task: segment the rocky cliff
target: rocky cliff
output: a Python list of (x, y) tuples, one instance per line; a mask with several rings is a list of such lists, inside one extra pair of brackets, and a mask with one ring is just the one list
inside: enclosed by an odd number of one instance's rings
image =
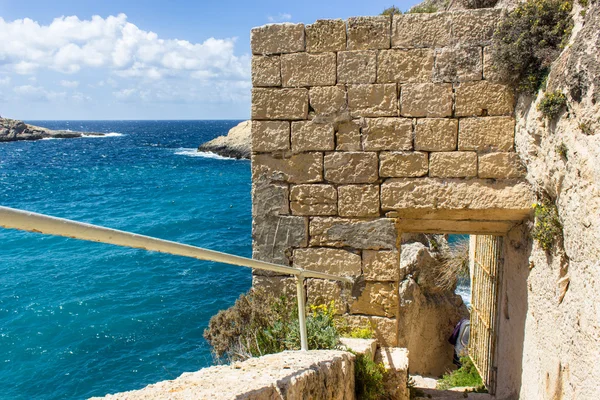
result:
[(528, 167), (527, 178), (540, 195), (546, 196), (557, 206), (559, 219), (562, 226), (562, 238), (556, 238), (553, 248), (547, 252), (535, 241), (529, 259), (528, 302), (524, 341), (521, 399), (536, 399), (600, 398), (598, 356), (600, 352), (600, 95), (600, 3), (590, 4), (582, 16), (580, 3), (574, 6), (575, 27), (569, 44), (552, 66), (546, 91), (560, 91), (566, 95), (566, 106), (557, 118), (551, 119), (542, 115), (537, 108), (542, 98), (542, 92), (535, 98), (522, 96), (517, 107), (516, 143), (518, 152)]
[(105, 134), (90, 132), (79, 132), (60, 130), (52, 130), (45, 128), (27, 124), (22, 121), (4, 118), (0, 118), (0, 142), (6, 142), (28, 140), (38, 140), (48, 138), (77, 138), (85, 135), (90, 136), (102, 136)]
[(251, 121), (248, 120), (243, 122), (232, 128), (231, 128), (226, 136), (220, 136), (199, 146), (198, 151), (203, 152), (211, 152), (225, 157), (229, 157), (239, 159), (249, 159), (251, 151)]

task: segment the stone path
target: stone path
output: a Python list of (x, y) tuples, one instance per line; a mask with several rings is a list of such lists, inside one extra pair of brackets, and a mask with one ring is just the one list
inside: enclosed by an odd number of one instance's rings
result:
[(492, 396), (486, 393), (473, 393), (469, 392), (465, 398), (465, 390), (472, 390), (475, 388), (467, 387), (459, 387), (448, 390), (442, 390), (436, 389), (437, 383), (437, 379), (429, 377), (425, 377), (418, 375), (411, 375), (411, 378), (415, 381), (415, 386), (423, 391), (424, 396), (414, 398), (420, 400), (434, 399), (443, 400), (460, 400), (464, 399), (491, 400)]

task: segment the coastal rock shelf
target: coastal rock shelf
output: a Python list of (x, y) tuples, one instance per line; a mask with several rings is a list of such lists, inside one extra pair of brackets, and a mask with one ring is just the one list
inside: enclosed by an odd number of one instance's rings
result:
[(0, 142), (4, 142), (21, 141), (25, 140), (30, 141), (51, 138), (77, 138), (85, 136), (104, 136), (104, 133), (90, 132), (80, 132), (61, 130), (53, 130), (42, 127), (27, 124), (22, 121), (4, 118), (0, 118)]
[(226, 157), (241, 159), (249, 159), (251, 152), (251, 121), (248, 120), (240, 123), (231, 129), (226, 136), (220, 136), (199, 146), (198, 151), (201, 152), (211, 152)]

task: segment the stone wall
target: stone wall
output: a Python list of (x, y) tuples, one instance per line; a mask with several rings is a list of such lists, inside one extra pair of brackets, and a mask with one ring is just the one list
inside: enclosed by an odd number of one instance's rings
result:
[(173, 380), (163, 381), (135, 391), (124, 392), (103, 397), (108, 400), (134, 400), (157, 399), (182, 400), (186, 399), (261, 400), (279, 399), (286, 400), (318, 399), (329, 400), (355, 400), (354, 355), (348, 352), (333, 350), (320, 350), (318, 351), (288, 351), (252, 359), (230, 365), (214, 366), (191, 373), (185, 373)]
[[(309, 280), (307, 286), (308, 302), (337, 301), (339, 314), (348, 314), (351, 324), (374, 320), (383, 345), (397, 345), (397, 332), (400, 231), (433, 232), (504, 233), (529, 214), (532, 199), (529, 187), (522, 179), (525, 171), (514, 148), (514, 91), (496, 81), (489, 62), (488, 45), (502, 12), (492, 9), (443, 13), (349, 18), (345, 20), (320, 20), (311, 25), (295, 24), (266, 25), (252, 30), (252, 119), (253, 239), (254, 259), (356, 277), (358, 282), (350, 291), (333, 282)], [(285, 291), (293, 283), (291, 279), (255, 271), (254, 284)]]

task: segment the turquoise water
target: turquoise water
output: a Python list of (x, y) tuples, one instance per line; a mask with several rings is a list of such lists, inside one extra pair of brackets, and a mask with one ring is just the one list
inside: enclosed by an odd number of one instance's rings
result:
[[(202, 335), (210, 317), (233, 302), (251, 283), (250, 270), (106, 245), (0, 229), (0, 399), (72, 399), (136, 389), (160, 380), (171, 379), (186, 371), (193, 371), (211, 364), (210, 351)], [(226, 132), (239, 121), (69, 121), (27, 121), (51, 128), (120, 133), (104, 138), (89, 138), (0, 144), (0, 204), (130, 231), (246, 256), (251, 256), (250, 162), (197, 156), (193, 148), (204, 141)]]

